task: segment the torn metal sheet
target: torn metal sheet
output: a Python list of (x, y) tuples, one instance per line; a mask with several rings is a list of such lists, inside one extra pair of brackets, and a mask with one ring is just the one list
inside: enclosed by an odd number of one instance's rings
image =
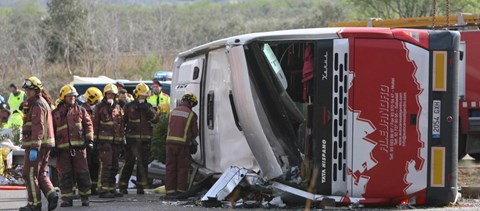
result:
[(232, 167), (229, 168), (229, 169), (225, 171), (222, 175), (217, 181), (202, 198), (201, 201), (217, 200), (220, 201), (225, 199), (234, 189), (245, 177), (248, 171), (246, 168)]
[(321, 201), (325, 199), (331, 199), (338, 203), (348, 204), (352, 203), (367, 204), (387, 204), (392, 201), (391, 200), (387, 198), (364, 198), (356, 197), (338, 196), (322, 195), (310, 193), (303, 190), (286, 185), (277, 182), (273, 182), (272, 184), (272, 188), (273, 188), (299, 196), (313, 201)]

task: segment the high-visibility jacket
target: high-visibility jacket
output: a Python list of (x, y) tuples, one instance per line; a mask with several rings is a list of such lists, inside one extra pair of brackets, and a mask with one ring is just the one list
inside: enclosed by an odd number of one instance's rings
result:
[(192, 140), (198, 136), (198, 125), (197, 120), (198, 118), (195, 112), (194, 112), (188, 107), (188, 103), (182, 103), (178, 106), (170, 113), (168, 130), (167, 134), (166, 143), (175, 143), (187, 145), (190, 145)]
[(99, 141), (112, 141), (116, 143), (120, 143), (124, 141), (124, 128), (123, 117), (124, 113), (122, 108), (116, 102), (111, 106), (106, 100), (106, 98), (104, 98), (101, 103), (95, 106), (93, 113), (93, 125), (94, 129), (95, 139)]
[(151, 104), (154, 108), (156, 108), (159, 113), (168, 113), (170, 110), (170, 99), (169, 95), (162, 92), (158, 94), (154, 94), (147, 98), (147, 102)]
[(153, 128), (151, 123), (158, 123), (158, 116), (151, 104), (147, 103), (143, 105), (148, 107), (144, 110), (139, 109), (140, 103), (136, 100), (129, 103), (125, 106), (125, 112), (124, 121), (126, 125), (126, 138), (130, 140), (151, 141)]
[(7, 127), (8, 128), (18, 127), (22, 127), (23, 125), (23, 113), (19, 110), (15, 110), (10, 116), (8, 120)]
[(55, 143), (54, 138), (53, 122), (50, 105), (46, 101), (40, 94), (35, 94), (37, 95), (31, 97), (27, 100), (28, 110), (25, 114), (25, 118), (24, 123), (22, 129), (22, 148), (26, 149), (33, 148), (40, 149), (40, 147), (53, 147)]
[(86, 110), (82, 107), (77, 104), (72, 105), (74, 106), (69, 106), (62, 102), (57, 107), (52, 113), (53, 117), (53, 122), (55, 131), (55, 135), (56, 147), (60, 149), (69, 148), (85, 148), (85, 140), (93, 140), (93, 125), (90, 116)]
[(21, 90), (18, 91), (20, 92), (16, 95), (15, 95), (12, 93), (11, 92), (8, 99), (8, 103), (10, 111), (14, 111), (18, 109), (20, 109), (19, 108), (21, 104), (25, 99), (25, 92)]

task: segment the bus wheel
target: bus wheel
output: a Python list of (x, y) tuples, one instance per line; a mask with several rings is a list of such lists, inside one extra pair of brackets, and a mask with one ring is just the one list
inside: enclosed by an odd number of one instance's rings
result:
[[(460, 134), (459, 132), (458, 143), (458, 159), (460, 160), (464, 157), (465, 157), (467, 153), (466, 152), (466, 147), (467, 135), (465, 134)], [(480, 154), (479, 155), (480, 157)]]

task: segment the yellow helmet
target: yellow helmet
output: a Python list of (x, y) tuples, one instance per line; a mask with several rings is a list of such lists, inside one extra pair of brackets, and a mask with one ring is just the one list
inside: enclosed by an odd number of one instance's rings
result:
[(42, 90), (43, 88), (42, 82), (36, 77), (34, 76), (32, 76), (27, 79), (25, 79), (23, 84), (22, 88), (27, 88), (31, 89)]
[(184, 95), (183, 94), (182, 101), (183, 102), (189, 102), (192, 107), (192, 108), (196, 106), (198, 103), (196, 96), (192, 93), (188, 93)]
[(108, 84), (104, 87), (103, 92), (104, 97), (107, 93), (109, 93), (118, 94), (118, 90), (117, 86), (111, 83), (109, 84)]
[(102, 93), (98, 88), (94, 87), (89, 87), (86, 91), (83, 96), (87, 101), (90, 105), (93, 105), (97, 103), (103, 99), (103, 97)]
[(137, 85), (134, 91), (134, 97), (137, 98), (140, 96), (144, 96), (146, 97), (150, 96), (151, 92), (150, 94), (150, 89), (145, 83), (141, 83)]
[(68, 84), (66, 85), (65, 85), (61, 88), (60, 92), (59, 97), (60, 100), (64, 100), (65, 96), (72, 95), (76, 97), (77, 95), (78, 97), (78, 94), (76, 90), (72, 85)]

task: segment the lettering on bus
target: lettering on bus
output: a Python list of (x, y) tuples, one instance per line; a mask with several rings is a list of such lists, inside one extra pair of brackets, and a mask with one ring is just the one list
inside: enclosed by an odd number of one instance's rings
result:
[(391, 78), (390, 84), (380, 84), (379, 87), (378, 126), (377, 128), (379, 137), (378, 135), (376, 138), (378, 144), (377, 146), (380, 151), (388, 155), (390, 160), (393, 160), (395, 155), (394, 151), (396, 146), (406, 146), (406, 116), (407, 112), (406, 108), (407, 102), (406, 92), (398, 90), (395, 86), (395, 78)]
[(389, 153), (389, 145), (387, 141), (389, 136), (389, 132), (390, 110), (390, 89), (388, 85), (380, 85), (380, 99), (379, 114), (380, 118), (379, 129), (379, 133), (381, 137), (381, 140), (379, 140), (380, 150), (386, 153)]
[(432, 138), (440, 138), (440, 133), (441, 119), (441, 101), (439, 100), (434, 100), (433, 103), (433, 107), (432, 126)]
[(327, 179), (326, 177), (327, 159), (327, 144), (326, 140), (323, 139), (322, 142), (321, 159), (321, 179), (322, 183), (326, 183)]
[(328, 52), (325, 52), (324, 57), (324, 64), (323, 68), (324, 68), (322, 75), (322, 80), (327, 80), (328, 78)]

